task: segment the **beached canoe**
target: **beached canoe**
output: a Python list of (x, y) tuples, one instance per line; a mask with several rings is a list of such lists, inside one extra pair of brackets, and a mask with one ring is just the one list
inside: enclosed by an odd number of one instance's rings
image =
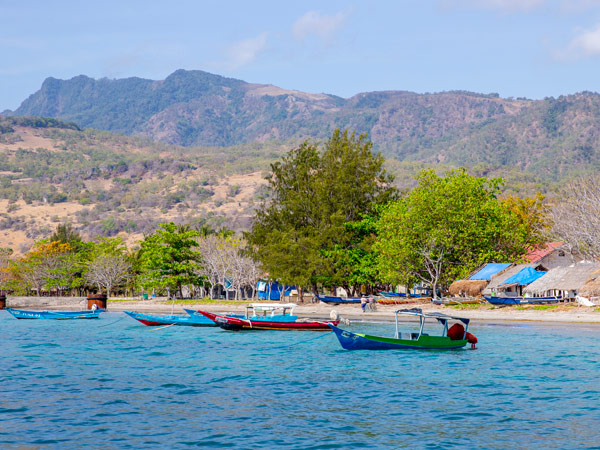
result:
[(332, 304), (336, 305), (341, 304), (361, 304), (361, 297), (350, 297), (346, 298), (334, 296), (316, 295), (315, 297), (322, 302), (328, 304)]
[[(342, 347), (347, 350), (375, 350), (398, 349), (455, 349), (464, 347), (467, 343), (471, 343), (473, 348), (477, 340), (475, 336), (467, 332), (469, 319), (450, 316), (439, 313), (423, 313), (421, 309), (413, 308), (414, 309), (396, 311), (396, 329), (394, 337), (384, 337), (357, 333), (342, 329), (334, 325), (330, 325)], [(412, 316), (419, 319), (419, 332), (400, 333), (398, 320), (400, 316)], [(441, 335), (432, 336), (423, 332), (426, 319), (434, 319), (444, 327)], [(449, 325), (451, 321), (455, 322), (450, 328)]]
[(494, 305), (514, 305), (537, 304), (545, 304), (558, 303), (563, 297), (529, 297), (531, 298), (523, 297), (503, 297), (484, 295), (485, 300)]
[(191, 314), (186, 316), (176, 315), (157, 315), (145, 314), (132, 311), (123, 311), (124, 313), (147, 326), (173, 325), (180, 326), (207, 327), (218, 326), (215, 322), (202, 315)]
[(106, 310), (100, 308), (95, 310), (71, 311), (45, 311), (21, 310), (10, 308), (6, 308), (6, 310), (17, 319), (51, 319), (58, 320), (81, 319), (94, 319), (99, 317), (100, 314)]

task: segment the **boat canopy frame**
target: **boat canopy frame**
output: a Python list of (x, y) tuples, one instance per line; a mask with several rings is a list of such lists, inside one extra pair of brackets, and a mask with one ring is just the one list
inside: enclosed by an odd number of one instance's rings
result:
[(273, 316), (280, 310), (282, 315), (293, 315), (294, 308), (296, 308), (298, 304), (290, 303), (283, 304), (277, 303), (252, 303), (246, 307), (246, 317), (256, 316), (261, 315), (258, 313), (263, 313), (263, 317), (268, 315)]
[(399, 316), (410, 316), (419, 317), (419, 331), (416, 340), (420, 338), (423, 333), (424, 325), (427, 318), (435, 319), (443, 325), (442, 337), (447, 336), (448, 328), (448, 323), (452, 320), (461, 322), (465, 325), (464, 329), (463, 340), (466, 339), (470, 319), (447, 315), (439, 312), (425, 313), (419, 308), (413, 308), (409, 309), (400, 309), (395, 312), (395, 339), (400, 339), (399, 324)]

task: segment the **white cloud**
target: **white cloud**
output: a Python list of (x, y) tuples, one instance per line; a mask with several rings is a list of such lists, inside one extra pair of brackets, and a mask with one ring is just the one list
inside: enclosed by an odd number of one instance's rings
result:
[(302, 41), (311, 35), (315, 35), (324, 40), (330, 40), (334, 35), (343, 25), (347, 16), (347, 12), (341, 12), (331, 15), (322, 14), (316, 11), (309, 11), (297, 20), (292, 27), (292, 33), (295, 38)]
[(229, 59), (229, 64), (232, 69), (237, 69), (254, 61), (260, 52), (266, 47), (268, 35), (268, 32), (264, 32), (255, 37), (243, 40), (232, 45), (228, 48), (227, 52)]
[(546, 0), (440, 0), (441, 5), (446, 8), (459, 8), (476, 9), (499, 10), (506, 12), (521, 12), (534, 10), (545, 5)]
[(571, 57), (589, 57), (600, 56), (600, 25), (597, 25), (594, 29), (585, 31), (582, 32), (571, 41), (568, 52)]

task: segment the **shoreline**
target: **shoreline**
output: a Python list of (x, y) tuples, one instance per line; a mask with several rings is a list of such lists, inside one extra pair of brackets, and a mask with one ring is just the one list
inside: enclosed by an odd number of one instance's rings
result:
[[(354, 321), (393, 322), (395, 317), (395, 311), (401, 309), (420, 308), (425, 312), (439, 312), (452, 316), (468, 318), (476, 322), (490, 323), (497, 322), (583, 323), (594, 324), (600, 324), (600, 311), (596, 311), (597, 307), (586, 307), (575, 304), (559, 304), (556, 308), (543, 310), (536, 310), (530, 307), (512, 307), (494, 308), (490, 305), (483, 304), (478, 307), (456, 308), (449, 306), (440, 306), (429, 303), (414, 302), (406, 304), (394, 305), (377, 305), (377, 311), (362, 313), (360, 305), (331, 305), (320, 303), (299, 303), (294, 312), (297, 316), (312, 318), (329, 318), (333, 309), (342, 317)], [(137, 300), (127, 301), (122, 300), (108, 301), (108, 311), (134, 310), (140, 312), (170, 314), (173, 305), (165, 300)], [(244, 313), (248, 303), (231, 303), (227, 302), (203, 303), (185, 302), (187, 303), (175, 303), (174, 312), (184, 314), (184, 309), (205, 310), (209, 312), (221, 312)]]
[[(419, 308), (426, 312), (439, 312), (447, 315), (468, 318), (477, 323), (504, 323), (508, 322), (549, 323), (575, 323), (600, 324), (600, 308), (581, 306), (575, 303), (566, 303), (548, 306), (543, 309), (536, 309), (532, 306), (510, 306), (498, 308), (488, 304), (474, 305), (467, 305), (460, 307), (436, 305), (429, 302), (417, 301), (411, 303), (391, 305), (376, 304), (377, 310), (372, 312), (362, 312), (359, 304), (345, 305), (332, 305), (321, 303), (297, 303), (294, 313), (300, 317), (309, 318), (329, 319), (333, 309), (343, 318), (353, 321), (384, 322), (394, 322), (395, 311), (402, 309)], [(129, 310), (146, 313), (170, 314), (173, 309), (175, 314), (186, 314), (183, 308), (222, 313), (244, 313), (250, 301), (239, 302), (233, 301), (198, 301), (188, 300), (172, 303), (165, 298), (157, 298), (148, 300), (116, 298), (108, 301), (107, 312), (119, 312)], [(44, 297), (14, 298), (8, 297), (6, 306), (18, 309), (43, 310), (79, 310), (86, 309), (87, 305), (85, 298), (77, 297), (57, 299), (58, 298)], [(275, 300), (263, 303), (277, 303)]]

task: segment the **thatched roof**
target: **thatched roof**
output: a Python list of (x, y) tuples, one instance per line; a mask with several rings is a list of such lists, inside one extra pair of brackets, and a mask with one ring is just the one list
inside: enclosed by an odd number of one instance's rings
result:
[(493, 290), (497, 290), (502, 283), (506, 280), (519, 272), (526, 267), (530, 267), (535, 269), (539, 267), (539, 264), (516, 264), (502, 271), (493, 277), (483, 292), (485, 294), (490, 294)]
[(475, 297), (481, 295), (488, 283), (488, 280), (458, 280), (451, 284), (449, 288), (449, 294), (456, 296), (462, 296)]
[(542, 295), (547, 292), (552, 290), (569, 291), (579, 291), (590, 277), (592, 273), (600, 269), (600, 263), (583, 261), (572, 265), (564, 267), (559, 267), (552, 269), (544, 276), (527, 286), (522, 292), (533, 295)]
[(593, 297), (600, 296), (600, 270), (599, 270), (592, 273), (587, 281), (581, 289), (579, 294), (584, 297)]

